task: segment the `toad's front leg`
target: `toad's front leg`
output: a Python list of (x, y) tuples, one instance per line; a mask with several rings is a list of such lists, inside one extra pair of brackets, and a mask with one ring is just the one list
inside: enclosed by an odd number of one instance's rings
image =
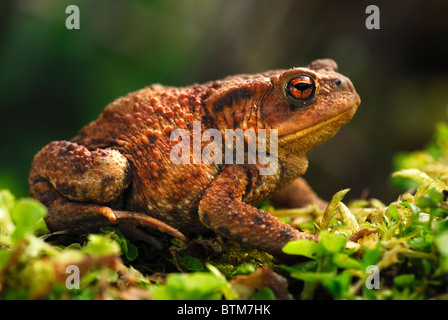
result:
[(185, 236), (175, 229), (165, 223), (143, 213), (120, 210), (119, 200), (125, 189), (129, 186), (131, 179), (130, 167), (128, 161), (119, 151), (107, 148), (91, 151), (81, 145), (66, 141), (51, 142), (34, 157), (29, 177), (30, 195), (48, 207), (46, 222), (51, 231), (81, 229), (89, 230), (110, 224), (137, 225), (154, 228), (185, 240)]
[(248, 181), (248, 177), (244, 168), (240, 166), (230, 166), (225, 168), (213, 182), (200, 203), (199, 208), (199, 216), (201, 221), (204, 225), (227, 238), (270, 253), (279, 258), (284, 258), (285, 254), (282, 252), (282, 248), (290, 241), (300, 239), (307, 239), (316, 240), (317, 238), (313, 235), (302, 233), (262, 210), (249, 205), (242, 201)]

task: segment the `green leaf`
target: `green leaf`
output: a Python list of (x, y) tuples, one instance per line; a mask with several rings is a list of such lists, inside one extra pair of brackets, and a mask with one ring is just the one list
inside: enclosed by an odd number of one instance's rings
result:
[(214, 300), (222, 298), (222, 291), (226, 285), (226, 281), (210, 272), (196, 272), (189, 274), (170, 274), (166, 280), (166, 284), (157, 288), (152, 295), (155, 300), (205, 300), (207, 299)]
[(11, 211), (11, 217), (16, 227), (12, 235), (12, 239), (15, 241), (22, 239), (26, 233), (30, 232), (37, 224), (46, 214), (46, 209), (41, 203), (33, 199), (25, 198), (23, 199), (19, 199), (14, 206)]
[(356, 218), (350, 211), (344, 203), (340, 202), (339, 201), (338, 206), (339, 212), (343, 221), (349, 230), (353, 233), (357, 232), (359, 229), (359, 225), (356, 219)]
[(204, 264), (197, 258), (187, 255), (181, 258), (180, 264), (185, 268), (190, 271), (203, 271), (205, 268)]
[(351, 282), (351, 280), (352, 276), (347, 272), (343, 272), (333, 277), (323, 279), (322, 284), (325, 288), (329, 290), (334, 296), (335, 298), (340, 299), (344, 297)]
[(412, 179), (420, 183), (421, 184), (425, 183), (429, 183), (433, 181), (426, 173), (418, 169), (412, 168), (410, 169), (404, 169), (393, 173), (391, 177), (405, 178)]
[(120, 255), (120, 248), (118, 244), (109, 237), (105, 235), (93, 234), (88, 234), (88, 242), (86, 246), (82, 248), (82, 252), (86, 254), (90, 254), (96, 256)]
[(5, 208), (5, 209), (9, 210), (13, 208), (15, 202), (15, 198), (13, 194), (8, 190), (3, 189), (1, 190), (0, 191), (0, 206)]
[(288, 271), (289, 273), (296, 272), (312, 272), (316, 271), (318, 265), (318, 261), (314, 260), (310, 260), (310, 261), (303, 262), (292, 266), (283, 265), (279, 266), (284, 270)]
[(438, 221), (434, 223), (435, 228), (437, 232), (438, 233), (445, 232), (443, 231), (448, 231), (448, 219), (443, 219), (445, 220)]
[(0, 250), (0, 270), (6, 265), (10, 258), (12, 254), (12, 251)]
[(128, 261), (132, 261), (136, 259), (138, 255), (138, 247), (131, 243), (127, 240), (127, 250), (125, 253), (125, 255)]
[(445, 230), (439, 234), (435, 237), (435, 243), (438, 249), (442, 256), (447, 257), (448, 257), (448, 230)]
[(294, 255), (299, 255), (314, 259), (320, 254), (320, 245), (314, 241), (310, 240), (301, 239), (299, 240), (291, 241), (286, 244), (283, 248), (282, 251), (287, 254)]
[(256, 292), (250, 297), (250, 300), (274, 300), (276, 299), (274, 294), (272, 290), (269, 288), (265, 287), (260, 289)]
[(323, 216), (321, 220), (320, 225), (321, 230), (326, 230), (328, 227), (332, 218), (339, 212), (338, 205), (339, 204), (350, 189), (344, 189), (334, 194), (329, 204), (324, 212)]
[(378, 300), (377, 293), (378, 290), (366, 288), (368, 287), (365, 285), (363, 285), (362, 289), (362, 293), (365, 299), (370, 300)]
[(347, 241), (347, 238), (340, 235), (334, 234), (332, 234), (326, 231), (324, 231), (320, 233), (319, 238), (319, 243), (325, 251), (321, 254), (329, 254), (342, 252), (345, 249)]
[(382, 253), (381, 246), (379, 242), (376, 245), (376, 247), (372, 249), (364, 248), (365, 252), (362, 259), (361, 264), (362, 262), (362, 270), (366, 270), (368, 266), (377, 264)]
[(398, 210), (394, 204), (391, 204), (387, 209), (385, 214), (391, 217), (396, 221), (399, 221), (400, 219), (399, 213)]
[(13, 232), (15, 227), (11, 220), (10, 211), (14, 206), (15, 200), (14, 196), (12, 194), (9, 190), (0, 190), (0, 230), (8, 235), (9, 235)]
[(437, 187), (432, 187), (426, 194), (418, 198), (417, 205), (420, 207), (436, 207), (442, 202), (444, 197), (442, 192), (437, 191)]
[(115, 241), (119, 244), (123, 253), (128, 261), (132, 261), (136, 259), (138, 255), (138, 248), (134, 245), (120, 233), (118, 233), (117, 232)]
[(246, 262), (248, 263), (243, 263), (237, 267), (235, 271), (231, 274), (233, 275), (244, 274), (250, 274), (254, 272), (256, 268), (256, 264), (251, 262)]
[(133, 244), (118, 230), (112, 227), (104, 227), (100, 229), (104, 233), (108, 235), (113, 239), (120, 245), (122, 253), (123, 253), (128, 261), (133, 261), (137, 258), (138, 254), (138, 247)]
[(361, 269), (362, 264), (361, 263), (361, 262), (355, 259), (348, 256), (347, 254), (343, 253), (338, 253), (333, 256), (333, 261), (332, 259), (333, 264), (340, 268), (351, 269)]
[(394, 284), (398, 286), (403, 287), (412, 285), (415, 279), (415, 275), (413, 274), (401, 274), (403, 275), (399, 275), (394, 278)]
[(315, 282), (320, 282), (326, 279), (330, 279), (336, 275), (335, 272), (308, 272), (294, 271), (296, 272), (291, 272), (290, 275), (292, 277), (300, 280), (314, 283)]
[(432, 271), (432, 266), (431, 262), (425, 259), (422, 260), (422, 265), (424, 272), (426, 275), (430, 275)]

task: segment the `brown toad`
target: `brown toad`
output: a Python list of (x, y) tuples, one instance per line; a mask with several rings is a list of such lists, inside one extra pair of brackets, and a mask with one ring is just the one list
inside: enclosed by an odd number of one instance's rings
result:
[[(315, 237), (301, 232), (254, 206), (278, 193), (278, 198), (295, 206), (302, 206), (320, 200), (300, 176), (304, 174), (308, 165), (306, 154), (312, 148), (333, 136), (341, 126), (350, 121), (360, 103), (360, 99), (349, 79), (338, 73), (336, 63), (331, 60), (316, 60), (307, 67), (271, 71), (259, 74), (230, 76), (221, 80), (179, 88), (153, 85), (120, 98), (108, 105), (98, 119), (84, 127), (73, 140), (52, 142), (41, 150), (34, 158), (29, 178), (30, 194), (48, 207), (47, 224), (50, 230), (85, 229), (112, 224), (128, 228), (145, 227), (157, 228), (183, 240), (190, 235), (210, 229), (229, 239), (281, 256), (283, 246), (290, 240)], [(182, 139), (171, 139), (171, 134), (177, 129), (183, 129), (192, 140), (194, 129), (202, 133), (211, 128), (219, 130), (223, 137), (226, 129), (252, 129), (254, 133), (262, 129), (267, 131), (266, 146), (275, 128), (278, 135), (278, 153), (269, 155), (277, 161), (276, 170), (271, 174), (259, 174), (266, 164), (192, 161), (187, 164), (173, 162), (171, 152)], [(210, 141), (199, 141), (200, 152)], [(186, 159), (193, 160), (193, 151)]]

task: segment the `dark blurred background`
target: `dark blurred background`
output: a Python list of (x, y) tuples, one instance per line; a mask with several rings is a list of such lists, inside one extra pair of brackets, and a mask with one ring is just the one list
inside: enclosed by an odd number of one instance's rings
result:
[[(28, 187), (26, 182), (30, 164), (35, 153), (50, 141), (68, 139), (76, 135), (80, 128), (96, 118), (108, 103), (119, 97), (153, 83), (180, 86), (217, 79), (236, 73), (255, 73), (272, 69), (306, 65), (316, 58), (332, 58), (338, 62), (340, 71), (351, 79), (362, 99), (362, 103), (354, 119), (333, 138), (310, 152), (310, 167), (305, 177), (321, 196), (327, 199), (339, 189), (351, 187), (348, 197), (355, 198), (366, 195), (386, 201), (393, 201), (400, 193), (390, 185), (393, 155), (400, 151), (421, 149), (432, 136), (435, 123), (444, 120), (448, 107), (448, 2), (437, 0), (415, 1), (408, 0), (382, 1), (209, 0), (0, 0), (0, 188), (8, 187), (18, 196), (27, 195)], [(65, 26), (66, 6), (76, 4), (80, 10), (80, 30), (68, 30)], [(380, 8), (380, 30), (368, 30), (364, 24), (368, 16), (364, 11), (370, 3)]]

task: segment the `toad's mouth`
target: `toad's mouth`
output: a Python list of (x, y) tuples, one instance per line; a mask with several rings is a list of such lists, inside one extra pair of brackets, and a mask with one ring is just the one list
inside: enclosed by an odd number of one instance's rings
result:
[(285, 146), (286, 145), (295, 145), (294, 149), (300, 149), (304, 151), (307, 151), (324, 141), (330, 138), (338, 131), (340, 127), (348, 123), (354, 115), (360, 103), (359, 98), (349, 109), (327, 120), (294, 133), (292, 133), (279, 137), (278, 141), (279, 145)]

